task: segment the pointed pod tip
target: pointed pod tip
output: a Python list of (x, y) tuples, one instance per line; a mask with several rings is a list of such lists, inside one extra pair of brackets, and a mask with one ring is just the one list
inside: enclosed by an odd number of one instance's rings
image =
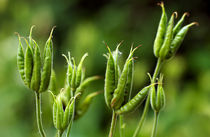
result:
[(50, 37), (49, 37), (51, 40), (52, 36), (52, 35), (56, 27), (57, 26), (53, 26), (50, 33)]
[(192, 26), (194, 25), (199, 26), (199, 23), (197, 22), (193, 22), (189, 25)]
[(185, 12), (183, 15), (185, 18), (185, 16), (189, 17), (190, 16), (189, 12)]
[(175, 18), (179, 17), (178, 16), (178, 11), (177, 13), (176, 11), (171, 14), (176, 17)]
[(162, 7), (163, 9), (164, 7), (164, 2), (162, 1), (158, 3), (157, 4), (157, 5)]
[(32, 25), (30, 29), (30, 32), (29, 37), (32, 37), (32, 32), (34, 27), (35, 29), (35, 25)]

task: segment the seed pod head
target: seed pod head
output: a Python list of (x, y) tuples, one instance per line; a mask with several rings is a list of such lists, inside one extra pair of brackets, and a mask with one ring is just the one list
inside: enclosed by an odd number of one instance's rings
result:
[(171, 43), (173, 38), (173, 32), (174, 20), (174, 16), (178, 14), (175, 12), (171, 15), (171, 16), (170, 20), (169, 20), (165, 36), (163, 44), (159, 52), (159, 57), (162, 59), (166, 59), (168, 54), (169, 54), (170, 48)]
[(160, 77), (158, 81), (157, 96), (156, 107), (156, 111), (158, 111), (158, 112), (162, 110), (164, 108), (165, 104), (165, 95), (163, 87), (163, 83), (162, 85), (163, 81), (163, 75), (160, 75)]
[(157, 57), (159, 57), (159, 52), (164, 40), (165, 35), (167, 26), (167, 16), (165, 11), (164, 4), (163, 2), (162, 2), (157, 5), (160, 5), (162, 9), (162, 13), (158, 28), (155, 40), (154, 41), (154, 48), (153, 46), (154, 55)]
[(53, 97), (54, 102), (53, 107), (53, 121), (55, 128), (59, 130), (64, 131), (72, 120), (73, 120), (74, 116), (75, 104), (75, 100), (78, 95), (77, 95), (68, 101), (67, 105), (65, 107), (63, 104), (62, 94), (60, 94), (56, 97), (51, 91), (51, 93)]
[(125, 89), (128, 77), (129, 67), (130, 62), (133, 60), (133, 55), (135, 51), (139, 46), (133, 49), (131, 48), (130, 54), (129, 55), (125, 63), (120, 77), (118, 82), (117, 87), (114, 91), (113, 97), (111, 101), (111, 107), (114, 109), (119, 109), (125, 100)]

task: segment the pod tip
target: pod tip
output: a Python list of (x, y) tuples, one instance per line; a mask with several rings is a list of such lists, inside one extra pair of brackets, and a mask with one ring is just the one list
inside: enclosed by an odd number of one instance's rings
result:
[(178, 12), (174, 11), (176, 12), (173, 12), (173, 16), (174, 14), (176, 19), (178, 16)]
[(190, 16), (189, 12), (186, 12), (182, 15), (185, 16), (189, 17)]

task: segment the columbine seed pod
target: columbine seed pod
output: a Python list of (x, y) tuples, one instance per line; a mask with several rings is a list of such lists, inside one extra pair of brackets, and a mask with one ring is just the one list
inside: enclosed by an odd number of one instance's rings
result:
[(78, 107), (76, 107), (76, 110), (75, 119), (77, 119), (84, 115), (87, 111), (89, 107), (92, 102), (93, 98), (99, 94), (101, 93), (99, 92), (95, 92), (93, 93), (89, 93), (91, 94), (87, 95), (83, 102), (78, 105)]
[(167, 16), (165, 11), (164, 4), (162, 1), (159, 5), (160, 5), (162, 9), (162, 13), (158, 28), (155, 40), (154, 41), (154, 50), (153, 48), (154, 52), (154, 55), (157, 57), (159, 57), (159, 52), (164, 40), (165, 35), (166, 31), (167, 23)]
[(174, 12), (171, 17), (169, 21), (168, 26), (166, 32), (164, 41), (159, 53), (159, 57), (162, 59), (166, 59), (167, 55), (169, 54), (170, 48), (171, 43), (173, 38), (173, 33), (174, 19), (174, 15), (178, 14), (175, 12)]
[(82, 78), (82, 66), (85, 59), (88, 55), (88, 53), (85, 53), (81, 59), (79, 64), (77, 68), (76, 75), (76, 79), (75, 84), (76, 88), (80, 85)]
[(25, 53), (24, 64), (25, 78), (26, 82), (28, 87), (30, 88), (31, 80), (33, 69), (33, 55), (31, 47), (29, 45), (27, 40), (25, 38), (25, 41), (27, 45), (27, 47)]
[(56, 79), (56, 75), (54, 70), (52, 69), (51, 73), (51, 77), (50, 81), (49, 90), (54, 92), (55, 94), (57, 91)]
[(185, 12), (181, 18), (177, 23), (173, 29), (173, 35), (175, 36), (180, 30), (186, 16), (189, 16), (189, 13)]
[(19, 72), (21, 77), (24, 82), (25, 85), (27, 85), (26, 82), (25, 77), (24, 62), (25, 58), (24, 60), (24, 52), (23, 47), (21, 41), (21, 39), (18, 33), (17, 33), (19, 41), (18, 49), (17, 56), (17, 64)]
[(31, 89), (35, 91), (39, 91), (41, 76), (41, 60), (40, 51), (39, 47), (35, 41), (33, 39), (33, 43), (35, 44), (34, 50), (33, 61), (33, 71), (31, 81)]
[(193, 22), (193, 23), (187, 25), (182, 28), (176, 35), (171, 44), (170, 49), (170, 53), (168, 58), (172, 57), (177, 51), (184, 39), (190, 27), (192, 27), (194, 25), (198, 25), (198, 23), (197, 22)]
[(152, 87), (151, 85), (150, 92), (150, 103), (153, 110), (156, 110), (156, 92), (155, 85), (153, 85)]
[(162, 84), (163, 79), (163, 75), (160, 75), (160, 79), (158, 81), (157, 95), (156, 108), (157, 113), (158, 112), (164, 108), (165, 104), (165, 95), (164, 90)]
[(132, 90), (133, 84), (134, 70), (134, 60), (132, 60), (132, 62), (131, 60), (129, 64), (128, 73), (127, 80), (125, 88), (125, 101), (126, 103), (129, 99), (130, 100)]
[(113, 94), (115, 87), (115, 62), (110, 49), (107, 45), (108, 52), (109, 50), (109, 55), (108, 57), (106, 70), (105, 79), (105, 84), (104, 88), (105, 87), (104, 91), (105, 101), (108, 107), (110, 108), (112, 106), (110, 105), (113, 95)]
[(76, 90), (75, 94), (81, 93), (82, 96), (83, 92), (88, 85), (92, 82), (101, 78), (98, 76), (91, 76), (93, 77), (89, 77), (84, 80)]
[(68, 52), (68, 59), (66, 55), (62, 54), (62, 56), (64, 56), (68, 65), (67, 69), (66, 78), (66, 83), (70, 88), (71, 86), (71, 82), (73, 74), (73, 68), (71, 60), (70, 52)]
[(40, 93), (46, 91), (47, 87), (48, 88), (50, 80), (52, 65), (52, 61), (53, 59), (52, 54), (53, 56), (52, 49), (53, 51), (52, 46), (52, 34), (54, 29), (54, 27), (51, 31), (50, 35), (45, 45), (44, 54), (44, 61), (43, 68), (41, 74), (41, 82), (39, 91)]
[(72, 120), (73, 120), (74, 116), (75, 106), (75, 100), (78, 95), (77, 95), (71, 99), (69, 100), (67, 105), (63, 105), (62, 96), (64, 95), (60, 94), (56, 97), (55, 96), (52, 92), (50, 92), (52, 95), (54, 100), (53, 109), (53, 121), (55, 128), (59, 130), (64, 131)]
[(121, 107), (120, 108), (120, 109), (115, 112), (118, 114), (124, 114), (132, 111), (136, 109), (143, 101), (146, 97), (151, 86), (152, 85), (144, 87), (141, 91), (139, 91), (137, 95), (133, 97), (130, 101)]
[(72, 56), (73, 66), (73, 71), (71, 81), (71, 92), (74, 92), (75, 90), (75, 86), (76, 76), (76, 72), (77, 70), (75, 61), (73, 57)]
[(124, 100), (125, 88), (127, 80), (129, 65), (129, 63), (134, 59), (132, 58), (133, 56), (134, 51), (139, 47), (134, 48), (136, 49), (131, 50), (131, 51), (128, 57), (124, 66), (120, 77), (118, 82), (117, 87), (114, 91), (113, 97), (111, 101), (111, 107), (115, 109), (119, 109), (119, 108), (122, 104)]

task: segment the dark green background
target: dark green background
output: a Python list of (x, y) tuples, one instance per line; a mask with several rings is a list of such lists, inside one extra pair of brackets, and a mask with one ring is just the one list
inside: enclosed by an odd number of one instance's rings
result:
[[(21, 80), (17, 70), (16, 59), (18, 40), (14, 32), (19, 32), (21, 36), (27, 37), (31, 26), (36, 25), (33, 36), (42, 49), (52, 27), (57, 26), (53, 35), (54, 49), (54, 66), (57, 76), (58, 87), (62, 88), (66, 69), (66, 64), (65, 60), (61, 55), (70, 51), (71, 55), (75, 57), (77, 63), (85, 52), (89, 52), (89, 56), (85, 62), (86, 76), (97, 75), (104, 76), (106, 65), (106, 60), (102, 55), (108, 51), (103, 43), (104, 40), (113, 50), (120, 41), (125, 40), (121, 48), (123, 61), (128, 54), (128, 52), (133, 41), (135, 46), (142, 45), (134, 55), (139, 58), (135, 61), (134, 95), (143, 87), (150, 82), (146, 72), (153, 72), (156, 60), (153, 54), (152, 46), (161, 14), (161, 10), (156, 1), (148, 0), (1, 0), (0, 3), (0, 137), (39, 137), (36, 125), (34, 108), (35, 106), (34, 93), (26, 88)], [(168, 61), (164, 66), (162, 70), (165, 75), (165, 80), (164, 84), (167, 100), (166, 108), (160, 115), (157, 137), (206, 137), (210, 136), (210, 52), (210, 29), (209, 25), (210, 19), (210, 5), (209, 1), (199, 0), (169, 0), (164, 2), (169, 17), (172, 12), (177, 11), (180, 17), (186, 11), (191, 14), (186, 20), (185, 24), (195, 21), (199, 22), (200, 26), (191, 28), (175, 58)], [(111, 113), (105, 105), (102, 93), (94, 101), (87, 113), (80, 119), (74, 123), (71, 135), (73, 137), (103, 137), (107, 136), (111, 118)], [(55, 130), (52, 123), (52, 101), (49, 93), (44, 93), (42, 102), (44, 125), (48, 136), (54, 136)], [(130, 137), (134, 131), (141, 114), (142, 106), (133, 113), (126, 115), (126, 136)], [(151, 134), (153, 119), (153, 112), (150, 111), (142, 131), (142, 137), (147, 137)], [(89, 92), (103, 90), (103, 79), (90, 85)], [(119, 136), (117, 128), (115, 136)]]

